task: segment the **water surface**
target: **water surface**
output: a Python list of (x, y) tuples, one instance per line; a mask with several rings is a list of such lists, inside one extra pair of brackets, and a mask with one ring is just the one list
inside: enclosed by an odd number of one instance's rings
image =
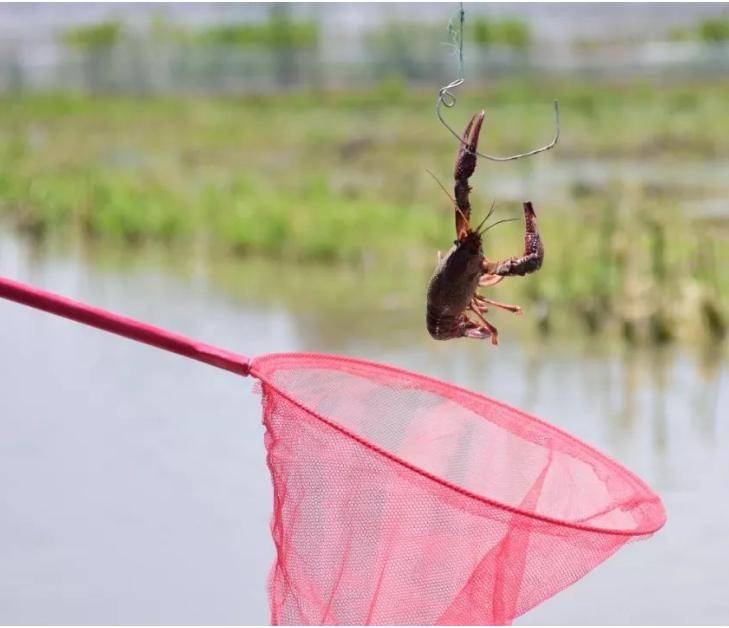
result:
[[(517, 323), (497, 314), (503, 344), (497, 349), (478, 342), (434, 343), (423, 331), (422, 291), (426, 277), (408, 275), (384, 287), (364, 271), (318, 268), (284, 273), (280, 264), (249, 260), (211, 264), (193, 256), (149, 260), (144, 253), (117, 256), (82, 247), (38, 248), (0, 231), (0, 273), (250, 355), (279, 351), (314, 351), (342, 353), (396, 365), (457, 383), (533, 412), (598, 447), (640, 475), (664, 498), (669, 524), (652, 539), (628, 546), (580, 581), (519, 620), (533, 624), (728, 623), (729, 611), (725, 571), (729, 555), (729, 368), (719, 349), (632, 351), (579, 337), (539, 341), (528, 314)], [(272, 497), (264, 456), (260, 411), (252, 381), (6, 302), (0, 306), (0, 623), (250, 624), (268, 622), (265, 581), (274, 550), (267, 530)]]

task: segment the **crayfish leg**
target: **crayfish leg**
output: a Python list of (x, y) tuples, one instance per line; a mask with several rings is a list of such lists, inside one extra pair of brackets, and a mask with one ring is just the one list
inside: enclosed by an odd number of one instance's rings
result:
[(474, 325), (474, 327), (466, 330), (464, 334), (466, 337), (483, 340), (492, 337), (492, 344), (497, 345), (498, 343), (497, 339), (491, 334), (489, 330), (482, 326)]
[(468, 307), (478, 318), (482, 323), (482, 325), (475, 324), (477, 328), (481, 329), (485, 329), (489, 332), (491, 339), (493, 345), (498, 345), (498, 332), (497, 328), (484, 318), (480, 311), (472, 304)]
[(518, 315), (522, 315), (523, 311), (521, 307), (517, 305), (508, 304), (484, 298), (479, 296), (480, 302), (494, 306), (500, 308)]

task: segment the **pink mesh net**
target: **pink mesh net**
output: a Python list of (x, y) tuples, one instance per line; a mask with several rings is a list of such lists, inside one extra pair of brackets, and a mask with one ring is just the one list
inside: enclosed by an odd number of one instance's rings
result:
[(265, 356), (252, 361), (251, 374), (261, 380), (267, 453), (274, 489), (273, 539), (278, 553), (269, 581), (271, 614), (273, 624), (505, 624), (574, 582), (631, 540), (646, 537), (664, 525), (665, 514), (659, 498), (636, 476), (573, 437), (521, 411), (443, 382), (381, 365), (334, 356), (287, 354)]

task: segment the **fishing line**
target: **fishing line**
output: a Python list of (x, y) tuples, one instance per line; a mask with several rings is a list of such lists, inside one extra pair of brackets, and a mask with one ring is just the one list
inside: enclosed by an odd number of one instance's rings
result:
[(436, 103), (436, 114), (440, 122), (463, 146), (468, 153), (493, 161), (501, 162), (515, 160), (527, 157), (550, 150), (557, 144), (560, 134), (560, 110), (558, 101), (554, 100), (555, 131), (552, 141), (546, 145), (523, 153), (501, 157), (470, 150), (463, 139), (448, 123), (443, 116), (441, 107), (452, 108), (456, 105), (457, 99), (454, 90), (462, 85), (465, 81), (464, 58), (463, 49), (465, 14), (462, 1), (459, 5), (458, 28), (453, 25), (453, 19), (450, 20), (448, 28), (451, 39), (451, 45), (458, 51), (458, 78), (440, 88)]

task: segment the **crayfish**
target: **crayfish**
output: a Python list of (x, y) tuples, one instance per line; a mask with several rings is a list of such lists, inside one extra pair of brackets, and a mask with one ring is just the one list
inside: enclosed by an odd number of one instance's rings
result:
[(522, 256), (492, 262), (483, 254), (482, 237), (487, 228), (481, 229), (491, 212), (475, 230), (470, 227), (471, 208), (469, 198), (471, 189), (468, 182), (476, 168), (476, 151), (484, 115), (483, 111), (473, 117), (464, 131), (455, 162), (454, 187), (455, 220), (457, 237), (449, 251), (443, 256), (438, 252), (438, 262), (428, 287), (426, 322), (428, 331), (434, 339), (441, 340), (463, 337), (482, 339), (491, 338), (492, 345), (498, 344), (498, 331), (484, 316), (490, 305), (518, 314), (522, 313), (521, 307), (487, 299), (478, 293), (478, 289), (495, 285), (508, 276), (522, 276), (536, 271), (542, 266), (544, 251), (537, 226), (535, 213), (530, 202), (523, 203), (525, 226), (525, 250)]

